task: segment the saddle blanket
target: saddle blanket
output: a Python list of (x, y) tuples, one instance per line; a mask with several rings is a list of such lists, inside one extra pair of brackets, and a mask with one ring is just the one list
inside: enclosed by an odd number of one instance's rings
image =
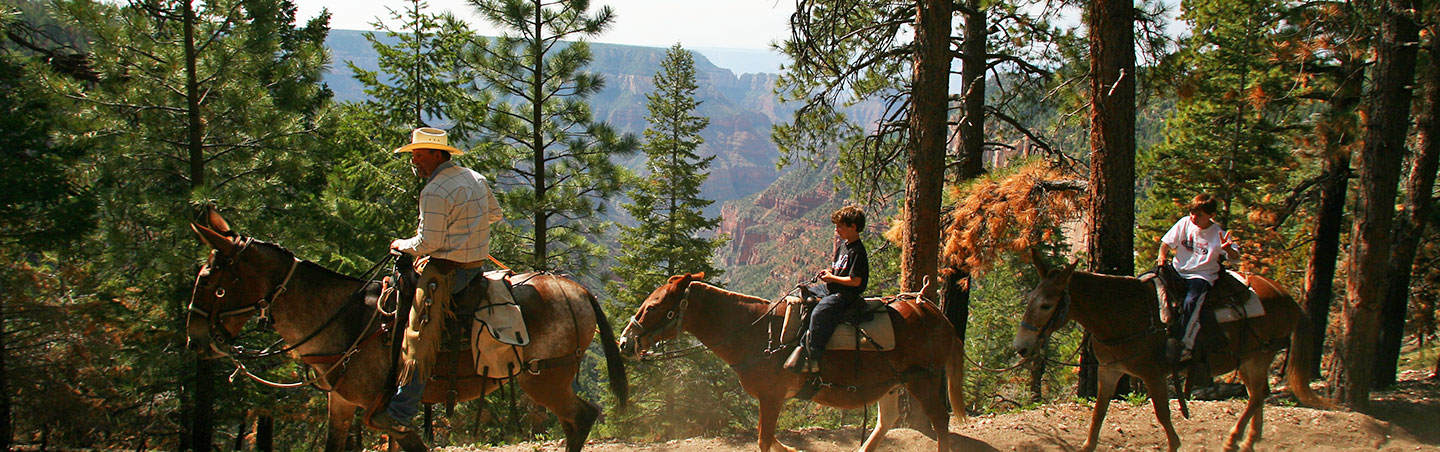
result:
[[(1226, 323), (1248, 318), (1253, 318), (1265, 315), (1263, 305), (1254, 290), (1248, 287), (1247, 281), (1247, 296), (1243, 303), (1233, 303), (1217, 308), (1203, 310), (1213, 312), (1218, 323)], [(1168, 323), (1171, 313), (1167, 306), (1163, 290), (1157, 282), (1156, 286), (1159, 293), (1159, 298), (1161, 321)], [(1241, 282), (1246, 282), (1247, 278), (1243, 275), (1232, 270), (1227, 270), (1230, 276)], [(1201, 302), (1203, 306), (1205, 296), (1202, 296)]]
[(504, 270), (488, 272), (484, 276), (490, 280), (487, 297), (492, 303), (477, 308), (473, 317), (470, 342), (473, 361), (476, 365), (477, 374), (491, 378), (509, 378), (518, 373), (522, 362), (523, 347), (529, 344), (530, 340), (527, 327), (524, 322), (520, 306), (514, 303), (505, 280), (510, 273)]
[[(895, 337), (885, 298), (864, 298), (865, 311), (872, 314), (870, 320), (859, 323), (858, 333), (855, 326), (847, 322), (842, 322), (836, 329), (826, 346), (826, 350), (846, 350), (889, 351), (895, 348)], [(781, 334), (781, 343), (787, 343), (798, 337), (803, 331), (801, 319), (806, 308), (798, 297), (786, 297), (786, 313)]]

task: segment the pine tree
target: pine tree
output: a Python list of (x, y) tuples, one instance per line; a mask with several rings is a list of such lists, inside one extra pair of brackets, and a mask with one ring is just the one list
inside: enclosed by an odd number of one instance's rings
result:
[(595, 239), (610, 227), (600, 216), (607, 207), (602, 201), (620, 192), (624, 171), (612, 158), (634, 153), (638, 140), (596, 120), (586, 99), (603, 89), (603, 79), (583, 70), (593, 59), (586, 39), (599, 35), (614, 21), (614, 12), (607, 6), (588, 14), (589, 0), (555, 2), (536, 0), (471, 0), (478, 13), (502, 30), (502, 35), (468, 53), (467, 64), (477, 70), (482, 82), (495, 90), (497, 98), (489, 104), (482, 128), (493, 144), (482, 152), (496, 165), (514, 169), (496, 179), (497, 193), (510, 221), (497, 227), (492, 254), (513, 262), (512, 266), (540, 270), (557, 268), (583, 274), (603, 252)]
[(1380, 276), (1386, 273), (1393, 242), (1392, 231), (1395, 220), (1395, 203), (1411, 117), (1412, 90), (1415, 79), (1420, 28), (1415, 15), (1422, 3), (1408, 0), (1390, 0), (1379, 4), (1381, 24), (1376, 50), (1376, 64), (1371, 70), (1372, 87), (1368, 96), (1364, 144), (1356, 160), (1360, 177), (1360, 188), (1356, 197), (1355, 218), (1352, 224), (1350, 253), (1346, 260), (1347, 276), (1343, 323), (1329, 380), (1334, 398), (1355, 410), (1363, 410), (1369, 406), (1384, 290), (1387, 279)]
[[(715, 156), (700, 158), (698, 151), (704, 140), (699, 135), (710, 119), (696, 115), (699, 104), (695, 97), (697, 86), (692, 53), (677, 44), (669, 49), (654, 80), (654, 92), (647, 94), (649, 127), (644, 131), (647, 175), (638, 179), (627, 192), (631, 202), (622, 205), (636, 220), (635, 226), (621, 226), (619, 241), (622, 250), (615, 273), (624, 281), (610, 284), (610, 291), (620, 302), (610, 312), (633, 312), (649, 293), (664, 283), (669, 276), (681, 273), (705, 272), (708, 280), (721, 274), (709, 261), (715, 250), (724, 243), (724, 239), (701, 237), (700, 233), (718, 226), (720, 218), (705, 218), (702, 209), (713, 202), (699, 197), (701, 184), (708, 178), (707, 170)], [(669, 438), (720, 431), (724, 427), (707, 421), (716, 417), (688, 411), (684, 407), (726, 407), (728, 402), (746, 397), (730, 376), (729, 368), (710, 353), (690, 356), (662, 367), (637, 367), (635, 377), (640, 383), (635, 387), (654, 394), (636, 394), (643, 407), (634, 413), (662, 413), (658, 421), (631, 417), (621, 420), (627, 428), (647, 428)]]
[[(1165, 121), (1164, 141), (1145, 152), (1142, 172), (1152, 174), (1147, 191), (1149, 202), (1142, 210), (1135, 244), (1141, 256), (1155, 256), (1158, 240), (1185, 212), (1182, 206), (1198, 192), (1210, 192), (1223, 202), (1217, 220), (1242, 241), (1247, 270), (1265, 272), (1272, 264), (1266, 256), (1284, 250), (1288, 242), (1264, 222), (1250, 221), (1252, 212), (1270, 211), (1282, 200), (1272, 194), (1284, 191), (1287, 173), (1278, 169), (1295, 167), (1285, 144), (1290, 141), (1286, 128), (1280, 127), (1280, 122), (1298, 120), (1288, 112), (1297, 99), (1283, 95), (1294, 82), (1290, 75), (1272, 61), (1272, 38), (1285, 11), (1279, 3), (1246, 1), (1189, 2), (1180, 18), (1198, 31), (1185, 42), (1174, 61), (1183, 67), (1182, 95)], [(1228, 262), (1235, 269), (1241, 262)]]
[(85, 279), (79, 285), (105, 302), (109, 312), (95, 313), (106, 334), (87, 335), (73, 345), (92, 351), (110, 351), (115, 365), (77, 368), (75, 379), (104, 378), (115, 383), (107, 399), (140, 406), (163, 400), (157, 409), (125, 413), (129, 416), (174, 415), (169, 425), (181, 425), (181, 435), (156, 435), (179, 439), (182, 450), (211, 450), (216, 424), (237, 413), (221, 402), (232, 388), (217, 385), (216, 363), (196, 360), (193, 354), (157, 352), (182, 349), (174, 332), (183, 328), (194, 271), (201, 254), (189, 251), (198, 245), (185, 226), (198, 204), (214, 200), (256, 229), (282, 236), (316, 212), (307, 206), (315, 187), (323, 183), (328, 154), (316, 152), (315, 130), (327, 111), (330, 93), (318, 83), (324, 66), (328, 15), (297, 26), (294, 5), (284, 0), (151, 1), (122, 6), (81, 0), (56, 3), (56, 16), (90, 36), (88, 48), (99, 83), (82, 84), (61, 76), (48, 77), (44, 86), (76, 101), (74, 123), (56, 139), (97, 150), (79, 167), (96, 192), (103, 220), (84, 249)]
[[(325, 227), (313, 229), (315, 240), (329, 247), (319, 261), (334, 268), (360, 272), (385, 255), (388, 242), (415, 233), (418, 193), (424, 182), (413, 176), (407, 156), (394, 154), (392, 150), (409, 142), (411, 129), (423, 126), (444, 128), (453, 147), (468, 149), (477, 136), (478, 116), (482, 115), (488, 92), (476, 86), (474, 73), (464, 65), (462, 54), (477, 38), (465, 22), (448, 13), (438, 14), (426, 13), (427, 3), (411, 0), (403, 11), (391, 10), (390, 20), (373, 23), (381, 32), (364, 35), (378, 55), (378, 70), (371, 71), (346, 63), (369, 97), (365, 101), (340, 105), (335, 122), (325, 129), (326, 140), (338, 155), (337, 170), (328, 175), (324, 198), (327, 212)], [(455, 162), (490, 176), (497, 168), (484, 166), (473, 152), (456, 157)]]
[(699, 134), (708, 124), (709, 118), (695, 116), (699, 103), (695, 97), (696, 83), (692, 53), (677, 44), (668, 50), (660, 72), (655, 75), (655, 91), (647, 95), (649, 127), (644, 131), (645, 141), (642, 148), (646, 155), (648, 176), (642, 178), (626, 192), (633, 202), (621, 206), (637, 221), (636, 226), (622, 226), (620, 237), (622, 251), (616, 273), (625, 279), (614, 293), (624, 300), (641, 300), (670, 276), (682, 273), (704, 272), (712, 279), (721, 273), (711, 263), (712, 253), (725, 242), (723, 238), (704, 238), (699, 234), (718, 226), (719, 218), (706, 218), (701, 210), (713, 202), (699, 197), (700, 187), (708, 177), (708, 169), (715, 156), (701, 158), (697, 151), (704, 141)]

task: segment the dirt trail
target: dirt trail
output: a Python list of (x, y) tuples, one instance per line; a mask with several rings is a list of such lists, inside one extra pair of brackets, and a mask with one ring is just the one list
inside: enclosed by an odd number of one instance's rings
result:
[[(1440, 380), (1420, 380), (1418, 373), (1403, 381), (1396, 390), (1376, 393), (1374, 405), (1367, 413), (1322, 411), (1307, 408), (1280, 406), (1274, 400), (1266, 406), (1263, 438), (1256, 448), (1263, 451), (1297, 451), (1312, 452), (1365, 450), (1402, 451), (1440, 451)], [(973, 417), (963, 421), (952, 420), (951, 429), (956, 451), (1076, 451), (1084, 441), (1090, 415), (1089, 405), (1067, 403), (1014, 413)], [(1165, 440), (1149, 402), (1136, 406), (1118, 401), (1112, 404), (1101, 434), (1100, 450), (1165, 451)], [(1172, 401), (1178, 431), (1183, 442), (1181, 451), (1219, 451), (1244, 406), (1243, 399), (1217, 402), (1191, 402), (1192, 418), (1180, 419)], [(593, 441), (584, 450), (598, 452), (642, 451), (649, 452), (752, 452), (758, 449), (753, 435), (718, 438), (695, 438), (659, 443), (630, 443), (607, 440)], [(782, 432), (778, 436), (783, 443), (807, 451), (848, 451), (858, 448), (861, 434), (857, 428), (831, 429), (809, 428)], [(892, 429), (880, 451), (934, 451), (935, 443), (912, 429)], [(540, 443), (524, 443), (489, 450), (504, 452), (562, 451), (560, 441)], [(443, 449), (452, 452), (468, 452), (480, 449), (455, 447)]]

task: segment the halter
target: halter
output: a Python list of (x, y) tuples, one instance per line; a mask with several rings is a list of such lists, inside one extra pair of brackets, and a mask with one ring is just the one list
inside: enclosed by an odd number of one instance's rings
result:
[(1023, 329), (1034, 332), (1043, 338), (1048, 338), (1049, 334), (1054, 332), (1064, 321), (1068, 315), (1071, 304), (1071, 297), (1067, 287), (1059, 304), (1056, 310), (1047, 321), (1044, 326), (1038, 328), (1026, 321), (1022, 318), (1020, 325)]
[[(351, 301), (365, 291), (370, 284), (363, 285), (348, 297), (346, 302), (321, 325), (295, 343), (277, 350), (275, 346), (283, 343), (283, 339), (257, 353), (247, 352), (237, 345), (231, 344), (234, 339), (223, 327), (216, 328), (221, 320), (259, 310), (258, 318), (269, 322), (269, 308), (278, 297), (287, 291), (287, 286), (301, 260), (291, 252), (292, 262), (283, 279), (264, 296), (254, 303), (244, 307), (222, 311), (210, 312), (195, 306), (193, 295), (188, 311), (204, 316), (210, 322), (211, 340), (210, 349), (231, 361), (237, 369), (229, 378), (232, 382), (242, 374), (262, 384), (279, 388), (289, 388), (312, 385), (326, 391), (333, 390), (334, 382), (329, 389), (321, 387), (319, 383), (328, 381), (329, 376), (339, 371), (342, 376), (353, 355), (357, 353), (363, 345), (389, 331), (383, 322), (373, 334), (360, 334), (343, 353), (334, 355), (336, 365), (303, 381), (292, 383), (276, 383), (255, 375), (242, 363), (242, 359), (262, 358), (291, 352), (313, 339), (333, 324), (354, 305)], [(385, 297), (394, 292), (394, 287), (382, 292), (363, 332), (373, 328), (382, 316)], [(247, 236), (242, 242), (240, 250), (213, 269), (222, 269), (233, 264), (236, 259), (256, 241)], [(392, 252), (375, 263), (365, 274), (362, 280), (367, 280), (378, 272), (385, 263), (394, 261), (398, 254)], [(216, 288), (216, 298), (224, 298), (224, 287)], [(229, 345), (230, 350), (223, 349), (218, 345)]]
[[(253, 311), (259, 311), (258, 316), (262, 321), (269, 321), (269, 308), (273, 301), (287, 290), (287, 285), (301, 260), (292, 255), (292, 262), (286, 274), (279, 284), (273, 287), (268, 293), (253, 304), (238, 308), (214, 312), (209, 312), (195, 305), (193, 296), (188, 308), (190, 312), (198, 314), (204, 317), (210, 322), (212, 329), (221, 321), (227, 318), (249, 313)], [(216, 269), (222, 269), (229, 266), (254, 243), (254, 238), (247, 237), (243, 240), (240, 250), (225, 261), (225, 265), (216, 267)], [(224, 287), (218, 287), (215, 294), (217, 298), (223, 298), (225, 294)], [(227, 337), (229, 333), (224, 333)]]
[[(647, 331), (638, 321), (638, 315), (632, 316), (627, 324), (627, 330), (632, 326), (636, 326), (641, 331), (633, 337), (637, 339), (647, 339), (666, 332), (672, 329), (677, 329), (676, 336), (680, 335), (678, 330), (682, 325), (683, 316), (688, 307), (690, 289), (688, 284), (678, 306), (667, 313), (667, 319), (653, 330)], [(699, 344), (680, 350), (664, 352), (657, 357), (650, 357), (655, 354), (647, 354), (641, 357), (642, 361), (660, 361), (678, 358), (690, 355), (711, 347), (726, 343), (738, 338), (745, 329), (737, 328), (722, 340), (710, 345)], [(749, 323), (746, 327), (751, 327), (758, 324), (772, 314), (786, 296), (795, 291), (792, 290), (773, 302), (769, 303), (768, 310)]]
[(638, 320), (638, 313), (630, 318), (626, 328), (635, 327), (639, 332), (635, 339), (648, 339), (667, 332), (673, 328), (678, 336), (682, 324), (684, 313), (688, 308), (689, 300), (689, 284), (682, 293), (680, 302), (673, 308), (667, 312), (665, 321), (652, 330), (645, 328)]

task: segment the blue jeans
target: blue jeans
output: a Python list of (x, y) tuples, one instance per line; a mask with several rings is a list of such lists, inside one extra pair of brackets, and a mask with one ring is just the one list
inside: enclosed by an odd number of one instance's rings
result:
[[(418, 413), (426, 382), (418, 378), (405, 385), (398, 388), (387, 408), (387, 413), (394, 419), (401, 422), (407, 422)], [(465, 269), (455, 270), (451, 294), (458, 294), (465, 289), (474, 278), (483, 273), (483, 268)]]
[(1182, 307), (1182, 314), (1178, 338), (1185, 342), (1186, 349), (1193, 348), (1194, 333), (1190, 330), (1198, 327), (1198, 320), (1196, 315), (1200, 308), (1204, 295), (1212, 285), (1203, 278), (1186, 279), (1187, 287), (1187, 292)]
[(826, 349), (828, 342), (850, 306), (861, 298), (857, 295), (848, 293), (829, 293), (826, 287), (822, 284), (811, 288), (811, 292), (822, 297), (811, 313), (808, 335), (805, 346), (811, 359), (818, 361)]

